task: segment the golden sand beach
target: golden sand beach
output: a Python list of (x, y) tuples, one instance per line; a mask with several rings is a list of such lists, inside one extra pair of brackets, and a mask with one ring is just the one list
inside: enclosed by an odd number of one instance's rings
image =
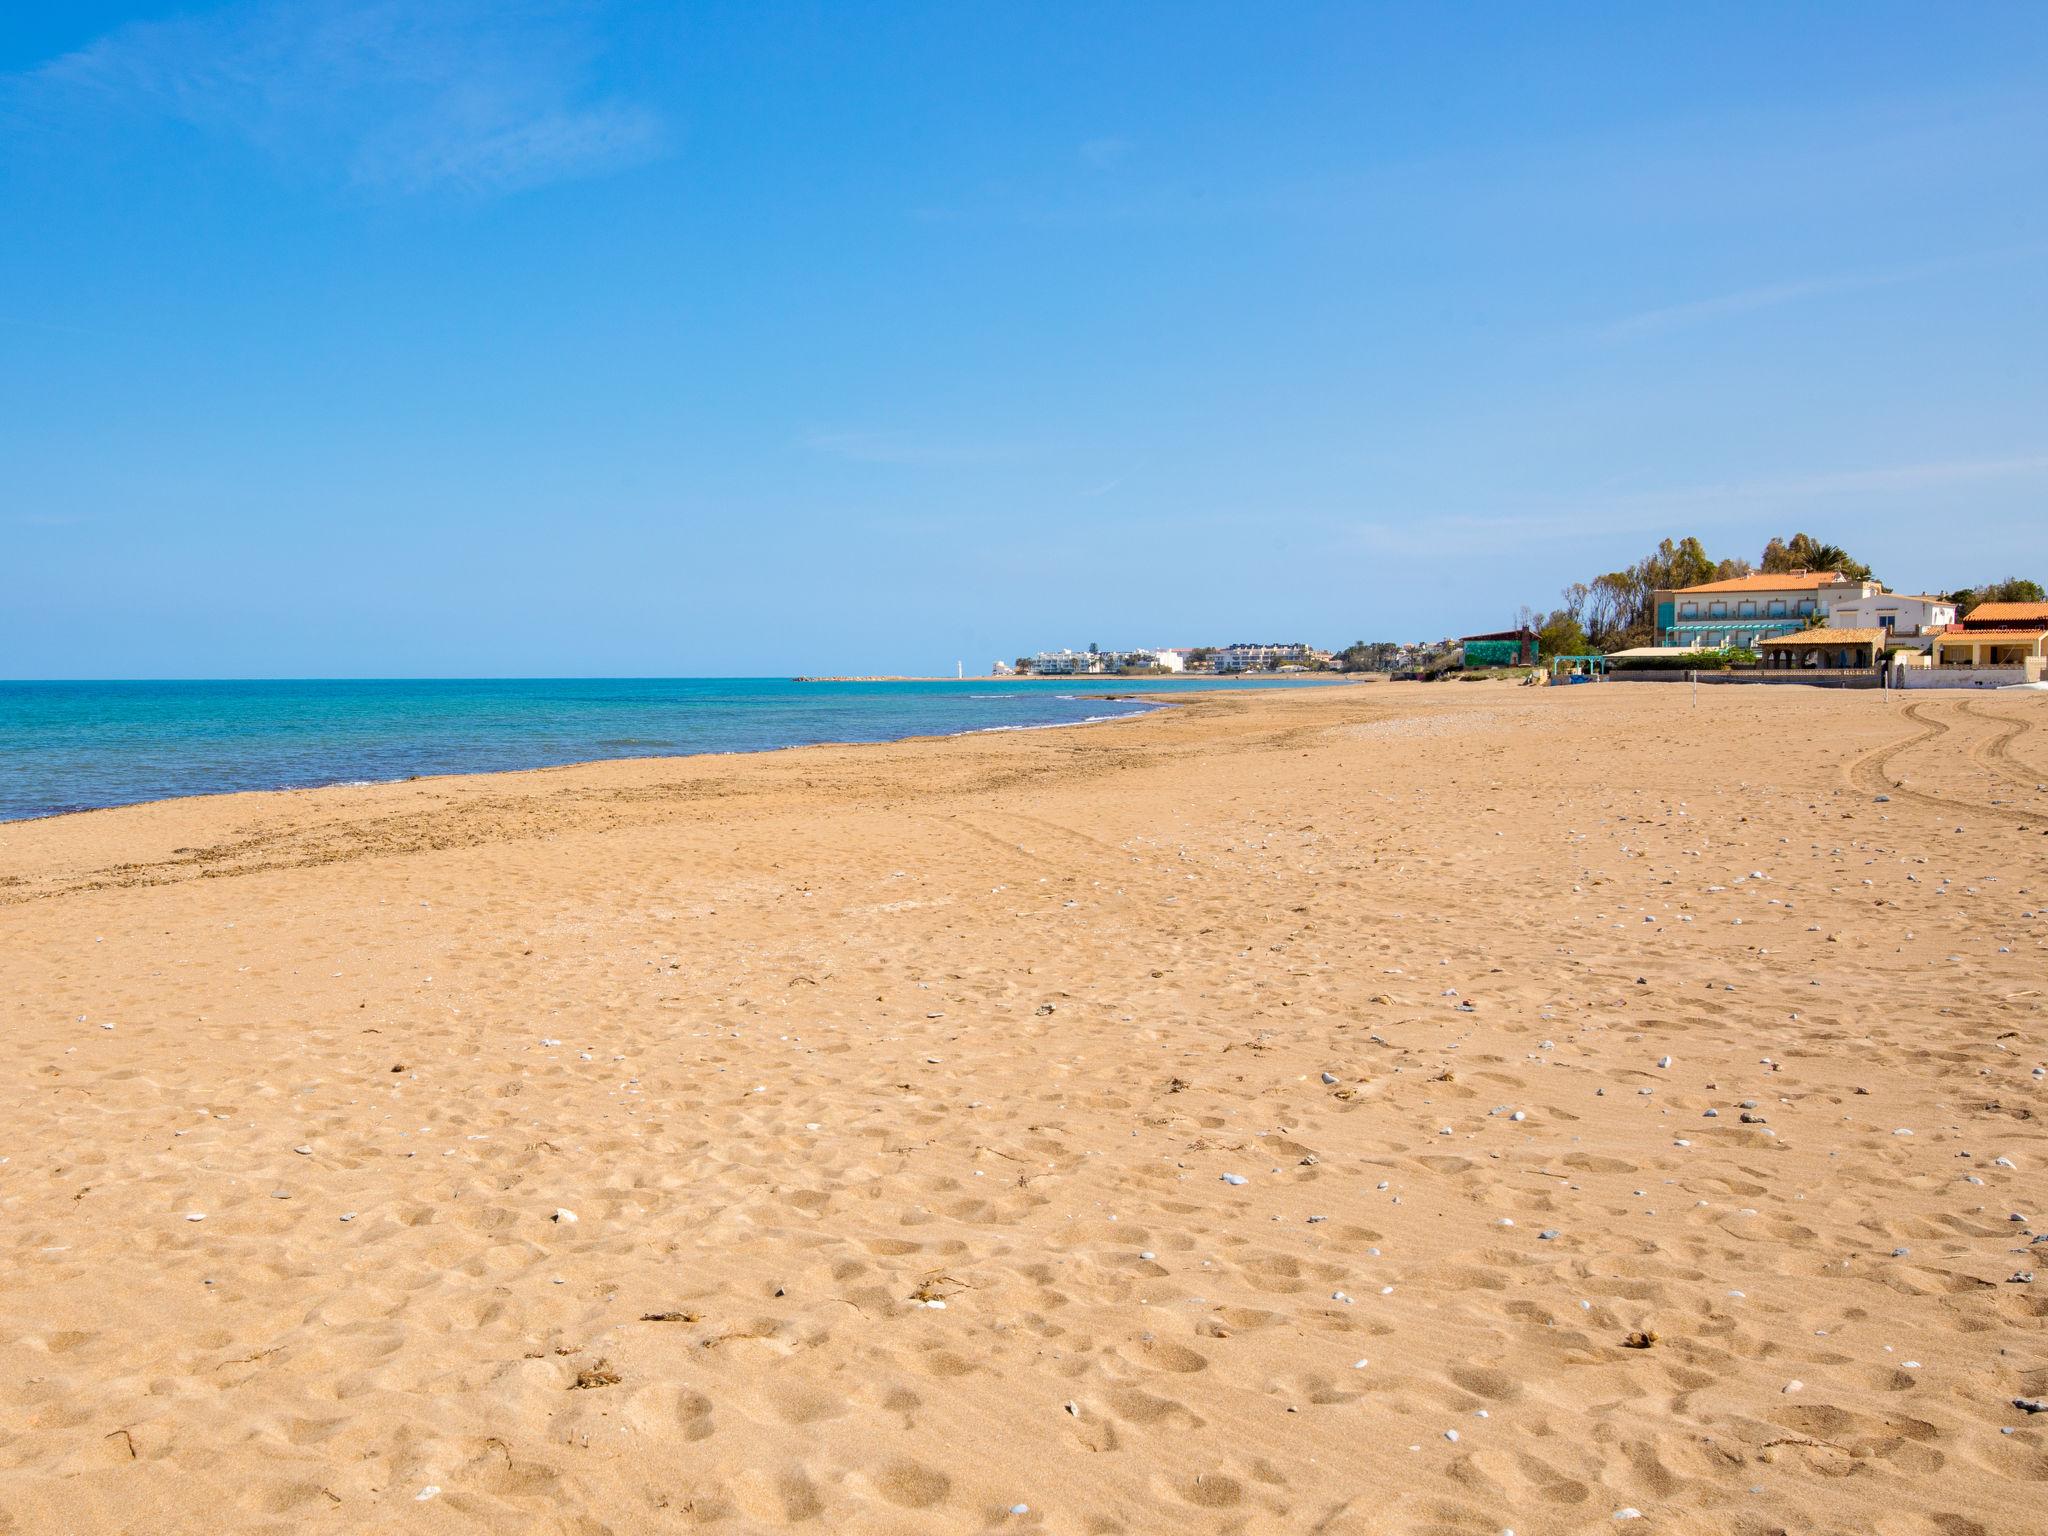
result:
[(1607, 685), (1538, 691), (1484, 683), (1210, 695), (1138, 720), (1073, 729), (181, 801), (0, 827), (0, 1337), (0, 1532), (1111, 1532), (2034, 1534), (2048, 1528), (2048, 1420), (2014, 1404), (2047, 1396), (2048, 1024), (2048, 698)]

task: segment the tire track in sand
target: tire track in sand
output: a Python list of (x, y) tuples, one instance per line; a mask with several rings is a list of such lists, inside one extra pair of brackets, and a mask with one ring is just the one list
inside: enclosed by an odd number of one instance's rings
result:
[(2035, 732), (2035, 722), (1982, 709), (1968, 702), (1959, 704), (1960, 710), (1973, 718), (2004, 726), (1990, 740), (1972, 748), (1970, 754), (1973, 760), (1993, 775), (2022, 788), (2039, 791), (2048, 780), (2048, 770), (2032, 769), (2012, 751), (2013, 743)]
[[(1945, 811), (1959, 811), (2009, 821), (2026, 828), (2041, 818), (2001, 806), (1934, 794), (1910, 787), (1885, 771), (1893, 760), (1918, 747), (1933, 743), (1951, 732), (1952, 726), (1931, 714), (1931, 704), (1917, 703), (1905, 706), (1904, 716), (1922, 728), (1909, 736), (1860, 757), (1845, 772), (1850, 787)], [(1957, 708), (1967, 708), (1959, 700)]]

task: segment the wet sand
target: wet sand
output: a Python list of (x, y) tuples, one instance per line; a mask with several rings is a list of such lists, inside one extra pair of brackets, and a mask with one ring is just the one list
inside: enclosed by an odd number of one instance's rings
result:
[(2048, 701), (2037, 695), (1881, 695), (1803, 689), (1454, 684), (1217, 694), (1138, 720), (1064, 730), (191, 800), (0, 827), (0, 1338), (0, 1532), (1332, 1532), (2035, 1533), (2048, 1506), (2048, 1418), (2013, 1406), (2048, 1394), (2048, 1040)]

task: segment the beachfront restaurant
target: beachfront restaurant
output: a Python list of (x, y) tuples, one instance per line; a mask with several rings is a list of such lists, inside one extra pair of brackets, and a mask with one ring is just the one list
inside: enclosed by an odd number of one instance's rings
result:
[(1763, 669), (1867, 670), (1875, 667), (1889, 633), (1880, 628), (1836, 628), (1823, 626), (1760, 640), (1756, 647)]
[(2048, 659), (2048, 629), (2033, 630), (1963, 629), (1952, 628), (1934, 638), (1932, 653), (1933, 666), (1940, 667), (2018, 668), (2033, 676), (2040, 676), (2044, 659)]

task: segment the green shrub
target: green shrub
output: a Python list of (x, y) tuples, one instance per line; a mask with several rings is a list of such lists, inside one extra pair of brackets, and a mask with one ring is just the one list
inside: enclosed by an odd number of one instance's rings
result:
[(1757, 652), (1737, 647), (1725, 647), (1699, 650), (1669, 657), (1617, 658), (1610, 663), (1615, 670), (1650, 670), (1717, 671), (1738, 667), (1753, 667), (1759, 664)]

